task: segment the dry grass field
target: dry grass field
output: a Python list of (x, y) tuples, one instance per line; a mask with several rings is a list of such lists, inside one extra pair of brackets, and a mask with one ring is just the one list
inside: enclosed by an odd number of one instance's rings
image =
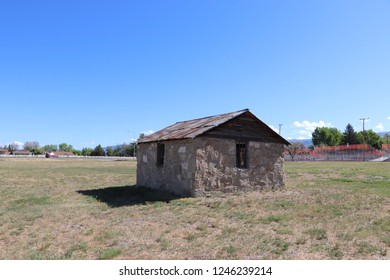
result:
[(135, 163), (130, 161), (34, 159), (0, 159), (0, 259), (390, 259), (390, 163), (354, 163), (338, 162), (286, 163), (286, 190), (273, 192), (229, 194), (218, 194), (205, 198), (176, 198), (169, 195), (150, 191), (135, 186)]

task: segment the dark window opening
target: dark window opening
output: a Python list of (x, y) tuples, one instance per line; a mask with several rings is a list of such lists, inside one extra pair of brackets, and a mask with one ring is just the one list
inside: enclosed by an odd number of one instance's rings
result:
[(239, 168), (246, 168), (248, 167), (247, 160), (247, 144), (244, 142), (237, 142), (236, 145), (236, 167)]
[(164, 162), (165, 145), (165, 144), (158, 143), (157, 146), (157, 166), (163, 166)]

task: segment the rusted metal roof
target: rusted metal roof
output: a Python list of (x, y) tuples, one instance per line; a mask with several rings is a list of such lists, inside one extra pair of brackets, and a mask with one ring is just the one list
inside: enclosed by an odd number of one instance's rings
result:
[(240, 116), (244, 115), (248, 115), (263, 127), (264, 127), (267, 134), (270, 135), (273, 140), (284, 144), (289, 145), (290, 143), (270, 128), (264, 123), (251, 113), (250, 114), (249, 109), (246, 109), (230, 113), (213, 116), (191, 120), (188, 121), (178, 122), (155, 133), (154, 133), (139, 140), (138, 143), (145, 143), (162, 141), (173, 140), (188, 139), (192, 139), (202, 135), (217, 127), (218, 127)]
[(171, 140), (188, 139), (192, 139), (203, 134), (208, 131), (240, 115), (249, 111), (250, 110), (246, 109), (240, 111), (197, 119), (175, 123), (175, 124), (163, 129), (144, 138), (139, 140), (138, 143), (143, 143), (160, 141)]

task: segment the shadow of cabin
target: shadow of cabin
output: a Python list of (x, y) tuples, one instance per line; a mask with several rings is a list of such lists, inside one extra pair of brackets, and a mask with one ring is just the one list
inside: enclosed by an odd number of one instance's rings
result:
[(109, 207), (114, 208), (128, 206), (139, 205), (143, 205), (149, 202), (164, 202), (168, 203), (173, 200), (180, 198), (174, 194), (163, 191), (137, 186), (118, 186), (116, 187), (110, 187), (98, 189), (84, 190), (78, 190), (77, 192), (80, 194), (92, 197), (101, 202), (106, 203)]

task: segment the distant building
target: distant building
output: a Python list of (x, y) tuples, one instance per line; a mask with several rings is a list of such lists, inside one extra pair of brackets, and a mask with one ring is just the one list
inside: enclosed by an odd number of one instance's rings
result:
[(46, 158), (52, 158), (65, 157), (74, 156), (74, 153), (73, 152), (57, 151), (54, 151), (50, 152), (46, 152), (45, 155)]
[(137, 185), (169, 191), (179, 195), (188, 196), (202, 196), (209, 192), (216, 191), (229, 192), (284, 188), (284, 172), (283, 168), (284, 160), (284, 146), (291, 144), (246, 109), (241, 111), (176, 123), (138, 141)]
[(21, 156), (27, 156), (32, 155), (32, 152), (31, 152), (27, 150), (16, 150), (11, 154)]

